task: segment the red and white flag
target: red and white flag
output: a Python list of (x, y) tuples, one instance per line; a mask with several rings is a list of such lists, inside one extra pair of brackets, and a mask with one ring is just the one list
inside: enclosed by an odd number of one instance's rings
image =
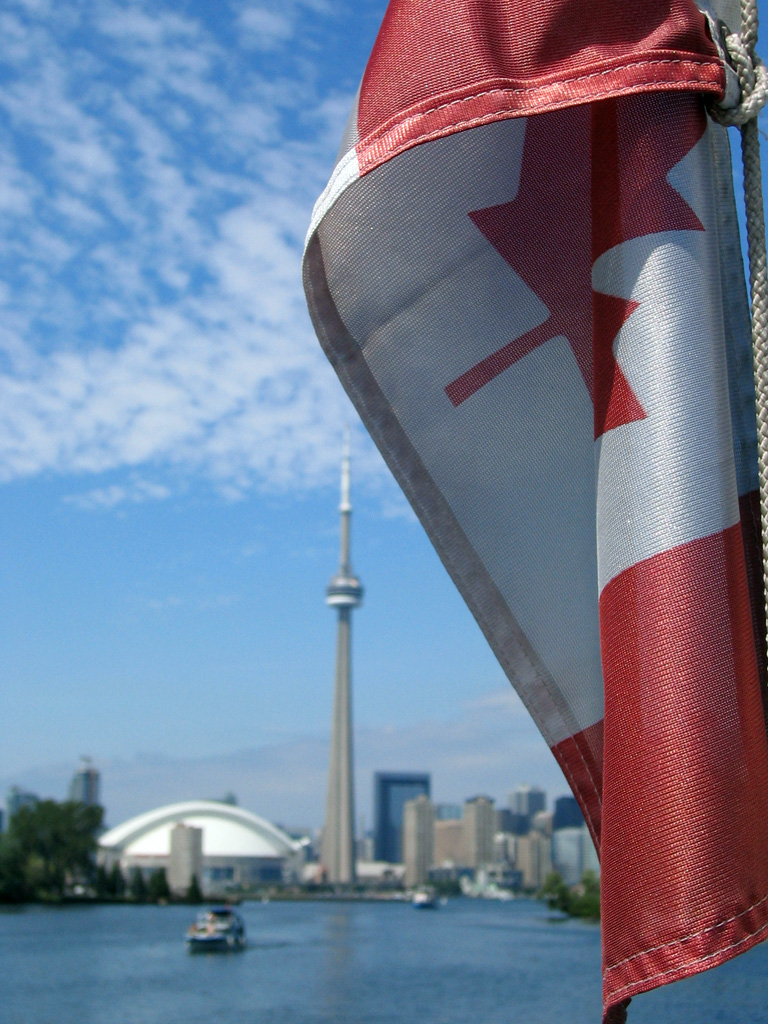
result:
[(760, 681), (763, 669), (756, 505), (757, 471), (748, 310), (735, 216), (727, 133), (706, 118), (704, 101), (724, 94), (726, 75), (704, 16), (692, 1), (546, 0), (391, 0), (364, 77), (331, 181), (316, 205), (305, 254), (305, 285), (314, 325), (330, 360), (511, 680), (545, 736), (581, 805), (601, 856), (604, 1000), (606, 1010), (637, 993), (720, 963), (768, 935), (768, 751)]

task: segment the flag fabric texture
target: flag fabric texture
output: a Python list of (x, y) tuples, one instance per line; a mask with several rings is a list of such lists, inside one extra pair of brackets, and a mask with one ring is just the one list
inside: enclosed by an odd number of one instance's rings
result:
[(541, 730), (578, 799), (601, 858), (604, 1006), (608, 1010), (640, 992), (720, 963), (768, 935), (768, 752), (761, 686), (764, 671), (755, 429), (748, 314), (725, 131), (706, 118), (705, 99), (724, 96), (727, 77), (706, 18), (690, 0), (646, 0), (644, 4), (577, 0), (392, 0), (370, 58), (329, 184), (315, 207), (304, 260), (305, 290), (317, 334), (336, 371), (504, 668)]

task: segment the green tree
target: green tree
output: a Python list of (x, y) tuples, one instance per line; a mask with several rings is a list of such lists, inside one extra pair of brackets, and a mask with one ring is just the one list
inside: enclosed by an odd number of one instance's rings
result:
[(540, 896), (546, 900), (549, 906), (571, 916), (592, 920), (600, 920), (600, 886), (598, 877), (591, 871), (585, 871), (579, 885), (569, 888), (557, 871), (548, 875), (540, 892)]
[(109, 875), (104, 866), (100, 864), (97, 868), (96, 872), (94, 885), (96, 896), (101, 899), (112, 895), (109, 884)]
[(32, 806), (20, 808), (12, 818), (3, 845), (16, 868), (21, 867), (26, 898), (61, 899), (68, 884), (89, 881), (94, 873), (94, 856), (97, 845), (97, 835), (103, 819), (103, 810), (100, 806), (71, 801), (61, 803), (51, 800), (43, 800)]
[(439, 896), (452, 897), (457, 897), (462, 895), (461, 885), (458, 879), (445, 879), (430, 883), (433, 887)]
[(571, 893), (559, 872), (554, 871), (547, 875), (542, 888), (540, 894), (546, 901), (551, 908), (555, 909), (567, 914), (570, 913), (571, 901)]
[(593, 871), (584, 871), (580, 885), (575, 888), (572, 894), (572, 902), (571, 913), (578, 917), (591, 920), (600, 920), (600, 884), (597, 876)]
[(0, 902), (8, 903), (13, 902), (24, 902), (32, 898), (33, 894), (28, 883), (25, 867), (25, 859), (21, 847), (6, 834), (0, 837)]
[(119, 899), (124, 897), (126, 889), (126, 882), (118, 863), (116, 862), (113, 866), (109, 874), (108, 881), (108, 888), (109, 894)]
[(150, 901), (157, 902), (163, 900), (167, 901), (171, 898), (171, 894), (167, 879), (166, 872), (163, 868), (157, 868), (152, 873), (149, 879), (147, 890), (147, 894)]
[(142, 870), (138, 867), (134, 867), (131, 871), (128, 887), (129, 894), (132, 899), (138, 902), (144, 902), (147, 897), (147, 887)]
[(193, 875), (186, 894), (186, 901), (190, 903), (201, 903), (203, 899), (203, 895), (196, 875)]

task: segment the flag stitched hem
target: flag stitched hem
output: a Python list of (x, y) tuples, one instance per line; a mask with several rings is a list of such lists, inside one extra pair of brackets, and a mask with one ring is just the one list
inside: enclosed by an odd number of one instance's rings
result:
[[(637, 992), (649, 986), (659, 978), (663, 978), (686, 971), (698, 964), (703, 964), (718, 956), (723, 956), (731, 950), (754, 940), (762, 933), (768, 930), (768, 922), (731, 943), (704, 955), (696, 956), (674, 967), (627, 984), (610, 992), (611, 1001), (629, 992)], [(728, 918), (678, 939), (642, 950), (603, 970), (603, 976), (606, 980), (610, 973), (621, 969), (642, 956), (679, 946), (697, 939), (730, 925), (762, 906), (768, 899), (768, 895)]]
[[(762, 933), (768, 931), (768, 921), (754, 931), (750, 932), (731, 944), (708, 953), (683, 962), (676, 966), (627, 984), (620, 988), (610, 992), (610, 1005), (624, 998), (628, 995), (633, 995), (657, 986), (655, 984), (659, 979), (675, 975), (681, 978), (688, 975), (693, 968), (718, 958), (722, 960), (730, 959), (729, 954), (743, 945), (756, 945)], [(655, 947), (635, 955), (642, 956), (697, 938), (712, 930), (733, 922), (765, 902), (767, 897), (737, 916), (686, 937), (664, 945)], [(607, 969), (605, 973), (618, 969), (619, 964)], [(635, 958), (634, 956), (621, 964), (624, 964)]]
[[(361, 176), (410, 148), (455, 132), (506, 118), (527, 116), (628, 94), (669, 89), (707, 93), (722, 96), (724, 91), (724, 66), (711, 60), (684, 58), (665, 58), (640, 60), (580, 75), (529, 86), (519, 86), (509, 83), (459, 96), (438, 104), (421, 107), (417, 105), (398, 114), (356, 144)], [(421, 131), (413, 127), (422, 121), (438, 117), (445, 111), (492, 97), (510, 100), (513, 96), (525, 98), (458, 121), (447, 121), (430, 130)], [(623, 81), (582, 94), (562, 96), (563, 90), (602, 78), (620, 78), (626, 72), (675, 67), (679, 72), (662, 79), (652, 78)], [(387, 140), (394, 137), (397, 143), (387, 147)], [(557, 98), (546, 99), (547, 93), (555, 93)]]
[[(606, 973), (615, 970), (626, 965), (639, 957), (678, 945), (707, 934), (734, 922), (762, 906), (768, 899), (768, 894), (746, 909), (731, 917), (715, 923), (697, 932), (693, 932), (681, 938), (643, 950), (605, 968)], [(768, 928), (767, 923), (745, 938), (747, 938)]]

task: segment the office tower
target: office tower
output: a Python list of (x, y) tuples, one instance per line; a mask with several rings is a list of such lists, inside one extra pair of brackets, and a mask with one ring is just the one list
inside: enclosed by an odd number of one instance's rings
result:
[(542, 790), (523, 783), (509, 794), (509, 806), (512, 817), (510, 831), (517, 835), (525, 835), (530, 831), (534, 816), (544, 810), (546, 805), (546, 793)]
[(71, 780), (68, 793), (68, 800), (89, 805), (99, 804), (100, 775), (98, 771), (93, 765), (90, 757), (82, 756), (80, 765)]
[(370, 832), (358, 837), (356, 844), (356, 858), (357, 862), (361, 862), (370, 863), (374, 861), (374, 847), (372, 834)]
[(38, 803), (38, 799), (37, 795), (30, 792), (23, 791), (18, 786), (11, 786), (6, 793), (6, 802), (7, 822), (9, 827), (15, 814), (23, 807), (33, 807)]
[(373, 844), (373, 836), (371, 831), (366, 829), (365, 815), (361, 815), (359, 820), (358, 833), (355, 843), (356, 859), (356, 863), (370, 863), (374, 861)]
[(583, 815), (578, 803), (574, 797), (569, 795), (561, 797), (556, 799), (555, 804), (553, 820), (553, 830), (574, 827), (578, 828), (584, 826), (585, 822)]
[(463, 866), (464, 849), (463, 834), (464, 829), (463, 822), (452, 818), (436, 820), (434, 824), (434, 864), (443, 866), (452, 865), (458, 865)]
[(435, 819), (434, 808), (429, 798), (422, 794), (412, 800), (406, 801), (403, 810), (403, 855), (405, 866), (405, 886), (417, 886), (427, 881), (434, 857), (434, 829)]
[(516, 816), (511, 810), (504, 808), (496, 809), (496, 832), (515, 834), (515, 822)]
[(185, 895), (195, 877), (200, 887), (203, 883), (203, 829), (179, 823), (172, 828), (170, 834), (170, 847), (167, 874), (167, 879), (170, 890), (176, 895)]
[(465, 802), (463, 822), (464, 862), (467, 866), (475, 868), (492, 863), (494, 858), (495, 812), (494, 803), (489, 797), (477, 796)]
[(588, 838), (588, 833), (585, 827), (567, 826), (554, 830), (552, 840), (552, 861), (554, 870), (558, 871), (567, 885), (576, 885), (581, 879), (584, 869), (585, 837)]
[(402, 862), (402, 837), (403, 811), (405, 803), (423, 794), (430, 798), (430, 775), (425, 773), (377, 772), (374, 776), (374, 855), (376, 860), (397, 863)]
[(547, 837), (536, 832), (532, 832), (526, 836), (518, 837), (516, 843), (516, 856), (515, 863), (517, 868), (522, 874), (522, 884), (525, 889), (539, 889), (543, 884), (547, 876), (552, 870), (551, 847), (551, 840)]
[(526, 784), (522, 784), (509, 794), (509, 806), (513, 812), (531, 817), (536, 813), (545, 809), (546, 805), (546, 792)]
[(554, 830), (552, 837), (552, 859), (553, 869), (559, 872), (567, 885), (574, 885), (580, 882), (584, 872), (588, 870), (599, 876), (600, 872), (599, 859), (592, 838), (586, 825), (568, 826)]
[[(516, 836), (526, 835), (534, 826), (537, 815), (532, 817), (526, 814), (520, 814), (507, 808), (501, 808), (496, 810), (496, 831)], [(538, 815), (545, 814), (548, 812), (538, 812)]]
[(553, 831), (553, 813), (550, 811), (539, 811), (533, 817), (531, 824), (531, 831), (535, 831), (547, 837), (551, 838)]
[(351, 612), (362, 603), (363, 589), (350, 566), (350, 530), (351, 522), (349, 438), (347, 434), (342, 462), (340, 514), (340, 560), (338, 572), (333, 576), (326, 592), (326, 604), (337, 611), (337, 634), (334, 697), (326, 814), (323, 833), (322, 862), (328, 881), (337, 884), (352, 884), (355, 880), (355, 850), (351, 686)]
[(514, 865), (516, 861), (516, 846), (518, 837), (509, 832), (498, 831), (494, 837), (494, 862)]

